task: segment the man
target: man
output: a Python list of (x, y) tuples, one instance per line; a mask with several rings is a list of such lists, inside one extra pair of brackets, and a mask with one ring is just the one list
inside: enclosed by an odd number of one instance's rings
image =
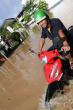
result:
[[(42, 52), (43, 46), (44, 48), (45, 40), (47, 37), (53, 41), (53, 46), (48, 49), (51, 50), (55, 48), (60, 49), (66, 52), (72, 50), (72, 46), (70, 46), (70, 40), (72, 42), (70, 39), (70, 34), (69, 33), (61, 21), (58, 19), (57, 18), (49, 19), (48, 15), (42, 10), (37, 10), (34, 14), (34, 19), (37, 24), (42, 28), (42, 32), (39, 45), (39, 52)], [(70, 66), (72, 62), (72, 58), (70, 54), (69, 54), (67, 58), (68, 58), (70, 62)]]

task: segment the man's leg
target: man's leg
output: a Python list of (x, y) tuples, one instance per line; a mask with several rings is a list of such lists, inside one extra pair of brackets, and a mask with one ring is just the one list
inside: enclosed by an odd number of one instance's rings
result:
[(68, 41), (68, 42), (70, 46), (70, 55), (68, 57), (70, 64), (71, 69), (73, 69), (73, 35), (70, 35)]

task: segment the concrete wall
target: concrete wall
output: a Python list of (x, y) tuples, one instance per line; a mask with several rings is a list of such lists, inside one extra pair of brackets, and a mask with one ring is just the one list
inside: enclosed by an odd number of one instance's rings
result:
[[(53, 11), (54, 17), (56, 17), (60, 18), (67, 28), (68, 27), (71, 25), (73, 25), (73, 0), (48, 0), (47, 1), (49, 5), (49, 9), (50, 8), (56, 4), (59, 3), (59, 4), (52, 8), (51, 11), (52, 13)], [(60, 1), (60, 3), (58, 2)]]

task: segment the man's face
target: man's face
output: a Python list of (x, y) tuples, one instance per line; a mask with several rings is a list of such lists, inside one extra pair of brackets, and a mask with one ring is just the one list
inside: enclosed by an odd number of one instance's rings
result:
[(45, 19), (38, 23), (38, 24), (41, 28), (43, 28), (47, 27), (47, 20)]

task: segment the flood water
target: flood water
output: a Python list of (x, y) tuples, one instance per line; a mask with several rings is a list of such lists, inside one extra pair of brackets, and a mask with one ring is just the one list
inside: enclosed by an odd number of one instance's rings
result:
[[(17, 48), (13, 54), (0, 68), (0, 110), (37, 110), (40, 102), (41, 97), (42, 99), (42, 95), (45, 91), (47, 86), (47, 83), (44, 76), (43, 70), (43, 66), (42, 62), (38, 59), (37, 55), (33, 54), (29, 51), (29, 48), (31, 48), (37, 52), (38, 52), (38, 47), (39, 35), (36, 35), (31, 33), (31, 37), (29, 38)], [(59, 8), (59, 6), (52, 10), (52, 11), (56, 17), (60, 17), (67, 26), (71, 25), (72, 21), (71, 23), (72, 16), (73, 10), (72, 12), (73, 1), (71, 0), (63, 0), (62, 5), (61, 3)], [(63, 16), (66, 9), (69, 10), (70, 16)], [(59, 9), (61, 13), (61, 15), (59, 15), (58, 10)], [(65, 11), (64, 9), (64, 8), (65, 5)], [(67, 7), (68, 7), (70, 8), (67, 9)], [(66, 12), (67, 14), (68, 12), (68, 11)], [(64, 11), (63, 13), (63, 9)], [(71, 10), (71, 14), (70, 12)], [(69, 19), (70, 17), (70, 21)], [(51, 42), (50, 43), (51, 45)]]
[(37, 51), (37, 47), (38, 39), (34, 36), (27, 40), (17, 48), (11, 57), (7, 59), (7, 60), (0, 68), (0, 110), (37, 110), (38, 104), (40, 102), (40, 98), (41, 98), (44, 91), (47, 85), (45, 80), (43, 72), (43, 68), (42, 64), (38, 58), (37, 55), (33, 54), (29, 51), (29, 47), (30, 48), (36, 49), (34, 50)]

